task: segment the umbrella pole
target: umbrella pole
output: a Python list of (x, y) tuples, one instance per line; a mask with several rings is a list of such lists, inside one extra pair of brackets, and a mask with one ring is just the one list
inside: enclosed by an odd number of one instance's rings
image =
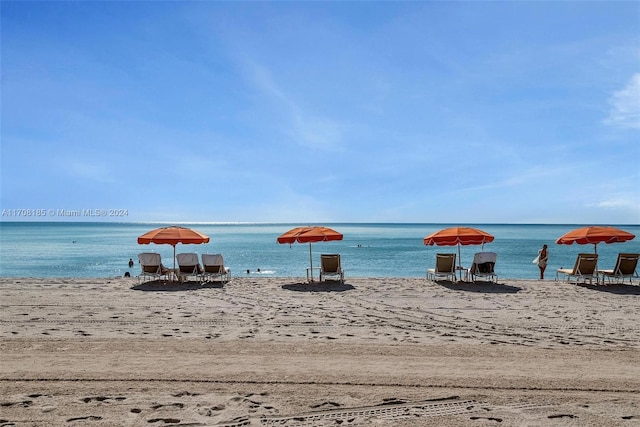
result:
[(310, 266), (311, 282), (315, 281), (314, 280), (313, 273), (312, 254), (312, 250), (311, 243), (310, 241), (309, 246), (310, 262)]
[(175, 270), (176, 254), (176, 245), (173, 245), (173, 265), (172, 278), (171, 280), (173, 283), (175, 274), (176, 268)]
[(460, 243), (458, 243), (458, 265), (456, 268), (460, 273), (460, 281), (462, 281), (462, 262), (460, 254)]

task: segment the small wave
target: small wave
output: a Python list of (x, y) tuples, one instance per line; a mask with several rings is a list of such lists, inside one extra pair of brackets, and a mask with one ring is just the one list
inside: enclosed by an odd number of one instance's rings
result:
[(274, 270), (246, 270), (246, 274), (259, 275), (272, 275), (276, 274), (276, 271)]

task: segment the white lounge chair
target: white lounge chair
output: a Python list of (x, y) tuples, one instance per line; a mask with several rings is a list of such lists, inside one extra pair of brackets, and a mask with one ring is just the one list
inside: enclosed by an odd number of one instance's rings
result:
[(163, 278), (168, 279), (171, 272), (171, 270), (163, 266), (160, 254), (156, 253), (140, 253), (138, 257), (141, 267), (141, 272), (138, 277), (139, 281), (147, 277), (151, 280), (155, 279), (159, 280)]
[(495, 266), (497, 259), (497, 254), (493, 252), (481, 252), (474, 254), (474, 259), (470, 271), (472, 281), (475, 282), (477, 278), (484, 278), (491, 281), (497, 282), (498, 277), (495, 271)]
[(180, 282), (183, 282), (190, 277), (194, 277), (197, 281), (201, 279), (201, 277), (203, 270), (199, 262), (198, 255), (195, 253), (181, 253), (176, 256), (178, 267), (176, 274)]
[(339, 278), (340, 283), (344, 283), (344, 272), (341, 266), (341, 259), (339, 254), (321, 254), (320, 282), (326, 281), (328, 276), (329, 277)]
[(203, 271), (202, 275), (203, 281), (219, 281), (226, 284), (231, 278), (231, 269), (224, 267), (224, 260), (222, 254), (202, 254), (202, 261)]
[(449, 278), (452, 282), (456, 281), (456, 253), (437, 253), (436, 256), (436, 264), (435, 268), (429, 269), (427, 271), (427, 278), (434, 281), (440, 278), (444, 278), (445, 279)]

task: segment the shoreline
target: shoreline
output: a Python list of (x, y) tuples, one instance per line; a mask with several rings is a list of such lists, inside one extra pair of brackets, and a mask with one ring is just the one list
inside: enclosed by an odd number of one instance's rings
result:
[(153, 425), (386, 425), (390, 426), (441, 425), (447, 426), (508, 425), (637, 425), (640, 421), (640, 315), (637, 311), (640, 295), (640, 286), (578, 286), (550, 280), (499, 280), (499, 285), (437, 283), (421, 278), (348, 278), (344, 285), (311, 286), (292, 278), (233, 278), (227, 285), (186, 285), (140, 284), (135, 278), (73, 279), (0, 278), (0, 387), (2, 391), (2, 420), (17, 426), (56, 425), (134, 426)]
[[(0, 284), (4, 281), (18, 281), (23, 282), (27, 280), (31, 280), (38, 283), (44, 281), (52, 281), (55, 285), (58, 281), (69, 282), (95, 282), (130, 280), (138, 280), (138, 273), (130, 276), (108, 276), (86, 277), (62, 276), (51, 277), (43, 276), (0, 276)], [(274, 276), (252, 272), (251, 274), (240, 273), (236, 276), (232, 276), (232, 280), (276, 280), (282, 282), (302, 284), (307, 283), (307, 279), (302, 276)], [(381, 280), (420, 280), (431, 282), (433, 281), (425, 276), (377, 276), (373, 277), (363, 276), (359, 276), (345, 277), (345, 282), (352, 280), (361, 281), (372, 280), (376, 281)], [(555, 280), (555, 271), (553, 277), (547, 278), (541, 280), (536, 278), (527, 278), (505, 277), (499, 276), (498, 283), (519, 282), (539, 282), (546, 283), (550, 282), (561, 283), (563, 279)], [(638, 279), (634, 279), (633, 285), (640, 286)], [(470, 281), (458, 281), (457, 283), (474, 284)], [(188, 282), (192, 284), (196, 282), (192, 280)], [(483, 284), (485, 283), (479, 280), (479, 283)], [(316, 284), (319, 280), (315, 278)]]
[[(312, 244), (313, 264), (318, 267), (321, 253), (340, 253), (343, 268), (347, 277), (394, 277), (419, 278), (425, 277), (427, 269), (435, 267), (436, 253), (458, 253), (457, 262), (465, 267), (471, 266), (474, 253), (485, 250), (497, 253), (496, 273), (505, 280), (539, 279), (539, 269), (532, 261), (543, 244), (549, 244), (550, 254), (546, 277), (553, 280), (557, 268), (574, 266), (578, 253), (594, 251), (593, 245), (557, 245), (552, 243), (574, 226), (523, 224), (474, 224), (494, 236), (496, 240), (486, 245), (469, 245), (459, 249), (452, 246), (424, 246), (424, 236), (440, 229), (444, 225), (412, 224), (354, 224), (336, 225), (336, 230), (344, 234), (344, 240)], [(173, 267), (174, 248), (167, 244), (139, 245), (136, 238), (155, 227), (136, 224), (121, 225), (108, 223), (92, 226), (66, 225), (3, 226), (3, 263), (2, 273), (5, 277), (112, 278), (139, 274), (138, 255), (145, 252), (159, 253), (166, 267)], [(251, 225), (209, 225), (195, 226), (196, 230), (209, 236), (210, 242), (202, 245), (178, 244), (174, 253), (223, 254), (226, 266), (231, 269), (235, 277), (263, 277), (270, 273), (268, 277), (288, 279), (306, 276), (306, 270), (310, 265), (309, 245), (277, 244), (277, 237), (290, 228), (288, 225)], [(624, 243), (598, 246), (600, 269), (613, 269), (619, 253), (640, 253), (640, 240), (635, 239)], [(621, 226), (637, 236), (640, 232), (640, 226)], [(130, 258), (135, 262), (132, 268), (127, 265)]]

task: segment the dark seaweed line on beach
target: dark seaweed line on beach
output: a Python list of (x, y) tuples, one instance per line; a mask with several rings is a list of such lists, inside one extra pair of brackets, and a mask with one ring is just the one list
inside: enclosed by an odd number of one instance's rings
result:
[[(12, 320), (0, 319), (0, 324), (14, 324), (34, 323), (43, 324), (105, 324), (128, 325), (139, 325), (145, 323), (152, 325), (160, 325), (175, 326), (177, 322), (169, 320), (145, 321), (141, 320), (129, 321), (105, 319), (84, 319), (70, 320), (40, 319)], [(585, 331), (606, 333), (611, 332), (631, 332), (640, 330), (640, 326), (626, 326), (560, 325), (550, 325), (546, 324), (525, 326), (521, 325), (513, 325), (513, 329), (520, 329), (534, 331), (556, 332), (563, 331)], [(349, 322), (335, 323), (324, 323), (308, 321), (297, 322), (293, 321), (253, 321), (252, 324), (269, 326), (336, 328), (347, 326), (352, 327), (365, 327), (372, 326), (362, 323)], [(427, 320), (442, 324), (453, 328), (453, 324), (443, 320), (439, 320), (432, 317), (419, 319), (423, 322), (416, 322), (417, 318), (411, 319), (399, 317), (410, 317), (405, 315), (398, 315), (398, 319), (390, 319), (379, 315), (379, 320), (386, 320), (385, 325), (405, 329), (397, 321), (405, 321), (413, 323), (417, 327), (425, 327), (436, 328), (433, 324), (423, 323)], [(179, 326), (207, 326), (211, 325), (228, 326), (236, 326), (247, 325), (248, 321), (202, 320), (197, 321), (180, 321)], [(496, 326), (488, 322), (475, 321), (489, 327)], [(422, 332), (424, 329), (413, 328)], [(493, 333), (499, 332), (492, 329)]]
[(640, 389), (619, 389), (567, 387), (526, 387), (504, 386), (482, 386), (447, 384), (415, 384), (367, 382), (309, 381), (251, 380), (232, 380), (198, 379), (156, 378), (59, 378), (48, 377), (30, 378), (21, 378), (6, 377), (0, 378), (0, 382), (27, 382), (31, 383), (42, 382), (64, 382), (77, 383), (86, 382), (90, 383), (99, 382), (124, 383), (128, 382), (137, 383), (149, 382), (154, 383), (178, 383), (233, 384), (269, 385), (318, 386), (353, 386), (376, 387), (390, 387), (450, 389), (489, 390), (532, 391), (585, 392), (608, 393), (640, 393)]

